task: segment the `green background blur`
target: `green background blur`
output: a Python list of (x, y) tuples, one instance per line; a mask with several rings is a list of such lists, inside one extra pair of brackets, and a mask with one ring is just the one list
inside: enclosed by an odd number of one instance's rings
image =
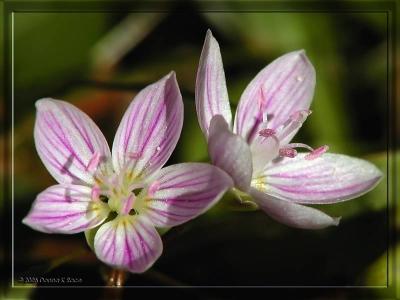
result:
[[(50, 235), (34, 231), (20, 223), (38, 193), (55, 182), (45, 169), (34, 148), (33, 133), (36, 100), (43, 97), (52, 97), (69, 101), (83, 110), (95, 120), (111, 144), (122, 115), (133, 97), (140, 89), (164, 76), (171, 70), (175, 70), (185, 103), (185, 123), (177, 148), (168, 164), (189, 161), (208, 161), (206, 146), (197, 121), (194, 103), (194, 88), (197, 66), (206, 30), (210, 28), (220, 44), (231, 104), (235, 108), (241, 93), (252, 78), (268, 63), (287, 52), (304, 49), (316, 69), (317, 82), (311, 115), (295, 139), (313, 146), (330, 145), (330, 151), (364, 158), (376, 164), (385, 176), (376, 189), (364, 196), (349, 202), (318, 207), (331, 215), (343, 217), (339, 227), (316, 231), (293, 229), (277, 223), (260, 211), (246, 211), (227, 197), (203, 216), (164, 234), (164, 252), (152, 269), (141, 275), (129, 275), (126, 286), (192, 285), (202, 286), (386, 286), (391, 262), (387, 262), (389, 213), (387, 187), (388, 100), (388, 65), (387, 14), (382, 12), (300, 12), (295, 9), (287, 12), (245, 12), (236, 6), (225, 4), (225, 12), (210, 12), (204, 3), (188, 1), (159, 12), (138, 13), (116, 12), (23, 12), (14, 14), (14, 183), (15, 285), (21, 286), (20, 278), (29, 276), (82, 278), (81, 285), (102, 286), (107, 268), (98, 261), (86, 245), (84, 235)], [(304, 294), (309, 299), (346, 299), (350, 297), (370, 298), (387, 296), (388, 291), (382, 288), (356, 289), (314, 289), (295, 294), (297, 298)], [(207, 299), (231, 298), (227, 290), (180, 290), (174, 293)], [(8, 297), (41, 299), (60, 290), (10, 289)], [(129, 298), (136, 290), (126, 289), (118, 296)], [(262, 293), (281, 295), (282, 290), (268, 289)], [(102, 290), (92, 293), (94, 299), (105, 298)]]

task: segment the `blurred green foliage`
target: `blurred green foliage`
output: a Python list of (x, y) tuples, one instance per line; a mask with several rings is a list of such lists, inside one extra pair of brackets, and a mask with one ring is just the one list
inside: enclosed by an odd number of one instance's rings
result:
[[(55, 243), (73, 241), (72, 245), (85, 245), (84, 236), (53, 236), (47, 252), (39, 251), (44, 240), (43, 234), (34, 232), (19, 222), (27, 212), (37, 193), (54, 182), (41, 163), (35, 151), (33, 139), (34, 103), (38, 98), (49, 96), (70, 101), (88, 113), (104, 131), (110, 143), (123, 113), (133, 96), (143, 87), (175, 69), (185, 102), (185, 123), (179, 144), (169, 163), (188, 161), (208, 161), (206, 145), (198, 125), (194, 103), (194, 85), (198, 60), (206, 30), (210, 27), (220, 43), (231, 103), (235, 106), (248, 82), (267, 64), (284, 53), (303, 48), (315, 66), (317, 75), (317, 87), (312, 107), (313, 113), (295, 139), (316, 146), (328, 143), (332, 152), (358, 156), (372, 161), (387, 175), (387, 67), (386, 14), (370, 13), (238, 12), (209, 12), (199, 9), (203, 3), (185, 5), (184, 14), (180, 8), (164, 13), (16, 13), (14, 21), (15, 39), (15, 126), (14, 130), (15, 154), (15, 271), (17, 275), (33, 273), (36, 265), (51, 261), (52, 255), (59, 256)], [(387, 177), (375, 190), (353, 201), (322, 207), (324, 211), (343, 218), (340, 227), (313, 232), (291, 229), (272, 221), (263, 213), (250, 210), (240, 213), (228, 196), (202, 217), (164, 233), (165, 252), (152, 271), (141, 276), (131, 275), (128, 285), (155, 285), (177, 282), (193, 285), (351, 285), (369, 286), (386, 285), (387, 215)], [(70, 257), (47, 272), (81, 273), (87, 284), (102, 285), (102, 280), (95, 266), (100, 265), (95, 259), (84, 261)], [(311, 296), (316, 298), (336, 296), (324, 290)], [(371, 290), (361, 296), (377, 295)]]

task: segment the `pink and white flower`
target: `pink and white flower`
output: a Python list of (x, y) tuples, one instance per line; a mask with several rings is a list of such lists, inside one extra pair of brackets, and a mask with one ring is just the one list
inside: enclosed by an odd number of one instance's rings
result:
[[(314, 208), (301, 204), (326, 204), (348, 200), (359, 196), (374, 188), (382, 177), (381, 172), (373, 165), (367, 161), (339, 154), (324, 153), (329, 149), (326, 145), (315, 149), (301, 143), (290, 143), (293, 138), (311, 112), (309, 108), (313, 97), (315, 84), (315, 70), (303, 50), (293, 52), (283, 55), (261, 70), (245, 89), (240, 99), (233, 126), (222, 60), (218, 43), (209, 30), (205, 39), (196, 80), (196, 107), (200, 126), (208, 142), (208, 150), (213, 164), (226, 171), (233, 179), (235, 186), (234, 190), (239, 197), (244, 195), (253, 201), (272, 218), (287, 225), (300, 228), (317, 229), (339, 224), (339, 218), (333, 218)], [(296, 148), (306, 148), (309, 153), (297, 153)]]
[(183, 122), (183, 102), (174, 73), (172, 72), (157, 82), (146, 87), (135, 97), (125, 114), (117, 131), (111, 152), (103, 135), (95, 124), (86, 114), (67, 102), (50, 99), (43, 99), (36, 101), (37, 115), (34, 132), (35, 144), (40, 157), (48, 170), (59, 184), (50, 187), (38, 195), (29, 213), (23, 221), (27, 225), (42, 232), (72, 234), (98, 227), (94, 240), (94, 251), (99, 259), (109, 265), (135, 272), (143, 272), (149, 268), (162, 253), (162, 241), (155, 227), (169, 227), (181, 224), (203, 213), (217, 201), (232, 184), (232, 180), (217, 167), (203, 163), (183, 163), (162, 168), (169, 158), (179, 139)]

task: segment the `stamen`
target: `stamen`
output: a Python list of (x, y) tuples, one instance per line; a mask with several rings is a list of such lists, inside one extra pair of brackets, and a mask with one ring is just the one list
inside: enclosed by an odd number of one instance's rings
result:
[(266, 112), (267, 100), (265, 96), (264, 88), (262, 87), (260, 90), (260, 96), (258, 101), (259, 109), (260, 113), (261, 111), (262, 117), (262, 121), (265, 122), (267, 121), (268, 117)]
[(125, 214), (123, 215), (129, 214), (130, 211), (133, 207), (134, 203), (136, 199), (135, 195), (131, 194), (130, 195), (128, 198), (126, 198), (123, 204), (123, 206), (121, 210), (121, 214)]
[(319, 157), (330, 149), (329, 148), (327, 145), (324, 145), (314, 150), (305, 156), (306, 161), (307, 160), (311, 160), (315, 159)]
[(262, 88), (258, 91), (260, 91), (260, 96), (258, 100), (258, 103), (260, 111), (263, 112), (265, 108), (266, 104), (266, 100), (265, 98), (263, 89)]
[(152, 182), (148, 189), (148, 193), (149, 197), (153, 197), (154, 195), (158, 190), (160, 186), (160, 182), (156, 181)]
[(283, 148), (279, 149), (279, 156), (284, 157), (294, 158), (297, 154), (297, 151), (295, 149), (288, 147)]
[(132, 182), (127, 188), (126, 190), (133, 192), (136, 195), (140, 194), (137, 191), (137, 190), (142, 189), (142, 183), (134, 182)]
[(109, 186), (114, 188), (121, 185), (122, 181), (121, 177), (123, 177), (119, 174), (124, 174), (123, 171), (124, 170), (123, 168), (121, 172), (117, 174), (117, 173), (112, 174), (108, 179), (108, 184)]
[(100, 155), (99, 153), (94, 153), (92, 157), (88, 163), (88, 165), (86, 167), (86, 171), (92, 172), (93, 171), (96, 169), (100, 161), (101, 156)]
[(287, 147), (294, 148), (304, 148), (312, 152), (313, 151), (315, 150), (311, 147), (305, 144), (301, 143), (290, 143), (292, 144), (288, 144)]
[(95, 185), (96, 186), (93, 186), (91, 193), (91, 199), (96, 201), (100, 200), (100, 193), (101, 191), (99, 186)]
[(273, 136), (277, 133), (276, 132), (274, 129), (266, 128), (267, 129), (263, 129), (259, 131), (259, 135), (266, 138)]

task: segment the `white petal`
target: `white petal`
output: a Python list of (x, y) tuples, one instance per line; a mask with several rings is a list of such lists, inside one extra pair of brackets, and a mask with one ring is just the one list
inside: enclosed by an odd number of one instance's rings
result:
[(140, 92), (134, 99), (128, 108), (117, 131), (114, 141), (112, 150), (113, 164), (116, 171), (120, 171), (122, 168), (127, 167), (133, 172), (135, 176), (143, 176), (148, 175), (161, 168), (169, 158), (175, 147), (179, 138), (181, 132), (183, 121), (183, 104), (182, 99), (176, 79), (175, 74), (172, 72), (155, 83), (148, 86)]
[(220, 115), (216, 115), (211, 121), (209, 141), (208, 147), (210, 156), (213, 164), (219, 167), (230, 175), (234, 182), (236, 187), (243, 191), (247, 191), (250, 185), (252, 174), (252, 156), (250, 148), (243, 138), (235, 134), (230, 131), (226, 122)]
[(252, 154), (253, 170), (253, 178), (259, 176), (260, 172), (262, 172), (266, 166), (270, 161), (278, 156), (280, 143), (277, 137), (273, 136), (267, 138), (258, 135), (253, 141), (250, 146)]
[(278, 199), (270, 195), (265, 194), (251, 187), (250, 193), (256, 202), (261, 208), (265, 212), (273, 219), (279, 222), (289, 226), (304, 229), (321, 229), (333, 225), (337, 226), (339, 224), (340, 218), (333, 218), (317, 209), (294, 203)]
[(279, 198), (299, 203), (321, 204), (332, 203), (348, 200), (359, 196), (369, 191), (375, 187), (382, 177), (382, 173), (372, 164), (364, 160), (343, 155), (337, 154), (326, 153), (319, 157), (312, 160), (308, 160), (305, 153), (301, 153), (296, 158), (285, 158), (272, 163), (267, 166), (262, 176), (253, 180), (253, 184), (260, 188), (266, 192)]
[(113, 220), (102, 225), (97, 232), (95, 236), (94, 243), (95, 252), (98, 258), (105, 263), (111, 266), (128, 270), (135, 273), (142, 273), (151, 267), (161, 254), (163, 248), (161, 239), (154, 227), (146, 218), (135, 216), (125, 215), (127, 216), (119, 216)]
[(314, 93), (315, 81), (315, 72), (314, 68), (303, 50), (285, 54), (274, 61), (259, 72), (246, 88), (241, 97), (236, 114), (235, 120), (234, 131), (239, 134), (249, 142), (251, 142), (258, 132), (262, 123), (268, 120), (268, 127), (275, 129), (286, 121), (288, 117), (298, 110), (308, 110)]
[(110, 156), (110, 151), (107, 143), (102, 133), (93, 121), (83, 112), (74, 106), (68, 103), (63, 101), (47, 98), (36, 101), (37, 114), (34, 131), (34, 138), (37, 151), (44, 164), (50, 173), (59, 183), (90, 184), (94, 182), (92, 174), (94, 170), (89, 172), (88, 167), (94, 156), (98, 156), (103, 160), (107, 160)]
[(203, 213), (216, 203), (229, 188), (233, 187), (233, 183), (230, 177), (222, 170), (214, 166), (203, 163), (182, 163), (164, 168), (155, 174), (151, 180), (152, 184), (157, 184), (157, 189), (153, 193), (146, 201), (146, 208), (145, 213), (155, 225), (161, 227), (176, 226), (196, 217)]
[(198, 68), (196, 82), (196, 92), (195, 96), (197, 113), (200, 126), (205, 136), (208, 137), (208, 131), (212, 117), (216, 115), (222, 115), (230, 127), (232, 118), (227, 90), (222, 60), (220, 50), (218, 43), (212, 34), (210, 30), (208, 30), (203, 47)]
[(107, 217), (109, 213), (108, 205), (100, 201), (95, 201), (91, 199), (91, 188), (85, 186), (73, 185), (68, 186), (56, 185), (48, 188), (37, 196), (28, 215), (24, 218), (23, 223), (37, 230), (48, 233), (59, 233), (70, 234), (84, 231), (97, 226), (103, 222)]

